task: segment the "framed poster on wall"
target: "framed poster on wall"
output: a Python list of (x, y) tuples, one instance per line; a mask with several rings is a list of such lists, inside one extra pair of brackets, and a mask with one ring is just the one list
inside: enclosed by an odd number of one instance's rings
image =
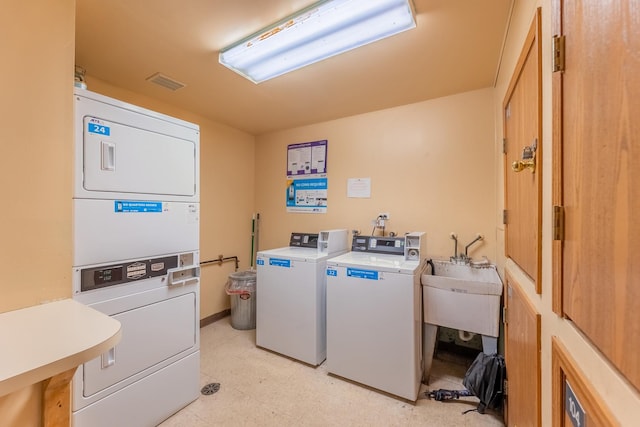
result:
[(303, 176), (320, 175), (326, 174), (327, 168), (327, 140), (293, 144), (288, 145), (287, 150), (287, 177)]
[(287, 212), (302, 213), (326, 213), (327, 207), (327, 190), (328, 186), (327, 173), (327, 140), (310, 142), (287, 145), (287, 161), (286, 202)]

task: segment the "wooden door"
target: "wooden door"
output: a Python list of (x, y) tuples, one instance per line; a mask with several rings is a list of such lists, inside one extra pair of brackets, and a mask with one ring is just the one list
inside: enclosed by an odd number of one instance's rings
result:
[(541, 317), (529, 302), (521, 286), (508, 272), (505, 283), (505, 362), (507, 367), (508, 387), (505, 412), (507, 426), (541, 426), (541, 383), (540, 368), (541, 332)]
[(564, 213), (564, 234), (560, 244), (554, 243), (554, 307), (571, 320), (636, 388), (640, 391), (640, 310), (637, 305), (640, 299), (640, 146), (640, 2), (636, 0), (611, 3), (593, 0), (575, 2), (556, 0), (554, 4), (554, 33), (560, 41), (564, 38), (564, 49), (558, 48), (556, 56), (559, 70), (553, 77), (554, 107), (554, 146), (558, 147), (554, 154), (554, 202), (564, 206), (555, 210)]
[[(541, 47), (539, 42), (540, 28), (540, 9), (538, 9), (530, 29), (503, 103), (505, 150), (505, 230), (506, 240), (505, 244), (506, 256), (512, 259), (536, 283), (536, 292), (541, 293), (540, 276), (541, 240), (541, 137)], [(534, 163), (533, 167), (523, 167), (524, 162)]]

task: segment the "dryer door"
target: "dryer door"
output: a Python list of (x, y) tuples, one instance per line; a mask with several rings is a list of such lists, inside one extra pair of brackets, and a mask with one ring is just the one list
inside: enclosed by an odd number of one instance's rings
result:
[[(172, 361), (172, 357), (195, 348), (197, 344), (196, 333), (197, 300), (195, 291), (171, 298), (150, 303), (113, 315), (122, 325), (122, 340), (113, 350), (105, 353), (101, 356), (88, 362), (83, 365), (83, 397), (87, 398), (109, 387), (114, 386), (121, 382), (147, 375)], [(99, 309), (99, 304), (92, 307)]]
[(85, 190), (94, 191), (122, 193), (137, 193), (163, 195), (194, 196), (196, 189), (196, 149), (194, 141), (182, 139), (160, 133), (109, 121), (90, 116), (84, 116), (83, 139), (84, 150), (83, 169), (84, 179), (83, 186)]

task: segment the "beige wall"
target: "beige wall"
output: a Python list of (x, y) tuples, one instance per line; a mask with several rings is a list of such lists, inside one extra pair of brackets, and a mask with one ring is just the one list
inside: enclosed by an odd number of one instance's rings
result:
[(2, 185), (3, 205), (0, 224), (0, 266), (2, 273), (0, 280), (0, 313), (70, 296), (71, 250), (71, 208), (72, 108), (75, 4), (73, 0), (50, 2), (29, 2), (11, 0), (3, 2), (0, 18), (0, 41), (2, 48), (0, 115), (0, 141), (2, 149), (2, 165), (0, 172)]
[[(314, 232), (334, 228), (359, 229), (364, 235), (372, 232), (372, 221), (381, 211), (392, 214), (386, 230), (401, 234), (411, 231), (427, 232), (427, 254), (447, 257), (453, 255), (454, 243), (448, 235), (457, 232), (463, 247), (479, 233), (485, 236), (484, 242), (473, 246), (469, 253), (475, 257), (485, 256), (494, 261), (496, 257), (496, 227), (494, 219), (495, 193), (495, 176), (494, 135), (492, 103), (493, 90), (486, 89), (260, 136), (256, 145), (256, 209), (261, 215), (260, 249), (285, 246), (292, 231)], [(285, 201), (287, 144), (328, 139), (328, 208), (326, 214), (286, 213)], [(347, 182), (348, 178), (371, 178), (371, 199), (347, 198)]]
[[(201, 174), (200, 179), (201, 216), (200, 233), (200, 254), (201, 262), (219, 257), (239, 256), (241, 270), (249, 268), (251, 247), (251, 222), (255, 197), (254, 184), (254, 137), (243, 132), (213, 122), (203, 117), (144, 96), (107, 84), (88, 75), (87, 82), (89, 90), (200, 125)], [(223, 289), (229, 274), (234, 271), (235, 263), (229, 262), (221, 265), (215, 264), (202, 266), (200, 318), (205, 318), (229, 308), (229, 298)]]
[[(514, 263), (502, 261), (503, 265), (518, 282), (522, 284), (529, 300), (542, 316), (542, 426), (551, 426), (552, 395), (551, 390), (551, 337), (557, 336), (567, 348), (581, 369), (591, 381), (594, 389), (598, 391), (601, 399), (624, 426), (638, 425), (640, 414), (640, 394), (629, 385), (570, 322), (555, 315), (552, 310), (551, 253), (551, 213), (552, 209), (551, 150), (552, 142), (551, 121), (552, 117), (551, 96), (551, 0), (516, 0), (513, 18), (506, 45), (495, 94), (494, 107), (498, 140), (502, 139), (502, 102), (523, 44), (537, 7), (542, 6), (542, 38), (543, 106), (543, 129), (542, 144), (543, 148), (542, 169), (543, 176), (542, 271), (542, 295), (537, 295), (534, 290), (535, 286)], [(497, 171), (499, 195), (496, 218), (502, 212), (503, 204), (502, 154), (497, 153)], [(501, 243), (504, 238), (504, 228), (499, 225), (499, 239)]]
[[(0, 68), (0, 144), (2, 151), (2, 166), (0, 170), (0, 181), (2, 185), (3, 207), (0, 217), (0, 313), (71, 296), (71, 211), (72, 113), (75, 2), (71, 0), (48, 1), (3, 0), (0, 16), (0, 53), (3, 64)], [(39, 383), (16, 393), (0, 397), (0, 424), (20, 426), (39, 425), (40, 415)]]

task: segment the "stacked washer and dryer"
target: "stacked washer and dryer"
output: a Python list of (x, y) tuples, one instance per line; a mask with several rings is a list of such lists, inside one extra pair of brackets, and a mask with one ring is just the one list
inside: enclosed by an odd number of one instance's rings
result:
[(81, 89), (75, 89), (75, 177), (73, 201), (73, 261), (72, 274), (73, 298), (120, 321), (122, 326), (122, 338), (119, 344), (97, 358), (81, 365), (72, 380), (72, 416), (75, 427), (149, 426), (158, 424), (198, 397), (200, 357), (199, 324), (199, 132), (198, 126)]

